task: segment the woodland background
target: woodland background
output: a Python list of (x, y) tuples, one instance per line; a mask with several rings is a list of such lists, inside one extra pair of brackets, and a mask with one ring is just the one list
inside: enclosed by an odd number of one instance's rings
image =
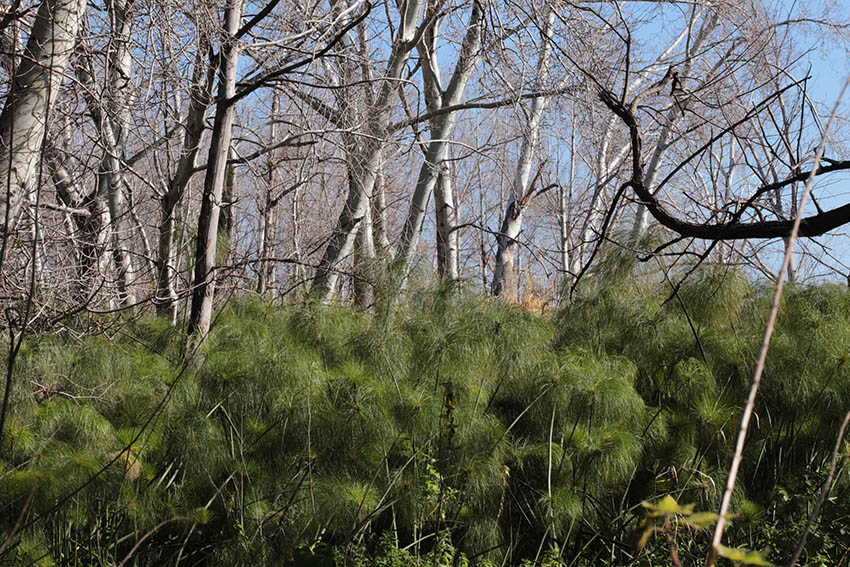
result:
[(748, 384), (775, 284), (790, 281), (755, 418), (733, 507), (745, 521), (729, 528), (731, 541), (783, 562), (792, 554), (820, 485), (834, 491), (810, 532), (819, 549), (805, 560), (847, 564), (846, 508), (829, 509), (846, 490), (846, 473), (829, 474), (846, 405), (847, 222), (847, 149), (848, 8), (840, 2), (701, 1), (527, 2), (431, 0), (302, 2), (105, 0), (18, 0), (2, 5), (0, 46), (0, 293), (8, 351), (0, 424), (4, 527), (2, 560), (50, 564), (180, 564), (296, 561), (566, 562), (570, 564), (679, 564), (687, 552), (699, 557), (708, 542), (691, 510), (659, 500), (666, 495), (711, 511), (719, 501)]

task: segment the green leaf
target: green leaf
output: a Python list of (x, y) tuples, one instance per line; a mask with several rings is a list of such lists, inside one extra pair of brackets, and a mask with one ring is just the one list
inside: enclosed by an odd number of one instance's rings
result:
[(208, 508), (202, 507), (198, 507), (193, 510), (191, 516), (191, 520), (195, 522), (200, 525), (204, 525), (210, 522), (211, 517), (211, 513)]
[(748, 565), (755, 565), (760, 566), (771, 567), (774, 565), (766, 560), (760, 552), (752, 551), (741, 548), (730, 548), (722, 545), (718, 545), (718, 554), (722, 557), (726, 558), (732, 561), (739, 562)]
[(680, 505), (669, 495), (655, 503), (642, 502), (642, 506), (650, 510), (650, 516), (661, 516), (674, 514), (691, 515), (693, 512), (694, 505)]
[(710, 512), (698, 512), (700, 513), (695, 513), (683, 519), (683, 522), (692, 527), (699, 529), (707, 529), (715, 523), (719, 517), (718, 514)]

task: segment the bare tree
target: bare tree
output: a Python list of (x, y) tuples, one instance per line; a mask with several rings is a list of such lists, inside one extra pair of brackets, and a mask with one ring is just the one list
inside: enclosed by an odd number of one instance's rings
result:
[(177, 310), (177, 292), (174, 285), (174, 279), (176, 274), (174, 241), (175, 237), (175, 211), (185, 193), (194, 172), (204, 130), (204, 119), (205, 113), (212, 100), (212, 90), (216, 69), (211, 60), (211, 44), (204, 25), (199, 25), (196, 52), (194, 60), (188, 106), (183, 124), (183, 137), (176, 169), (158, 197), (160, 208), (160, 218), (158, 226), (158, 246), (156, 288), (154, 300), (159, 315), (169, 314), (176, 322)]
[[(413, 261), (425, 215), (427, 204), (440, 176), (445, 176), (441, 200), (437, 208), (444, 244), (444, 255), (447, 259), (446, 268), (449, 279), (457, 279), (448, 266), (453, 262), (450, 258), (452, 239), (450, 235), (455, 229), (452, 221), (455, 211), (452, 194), (447, 183), (451, 180), (444, 168), (444, 162), (447, 157), (450, 139), (457, 115), (457, 111), (445, 111), (433, 117), (431, 123), (431, 137), (410, 203), (402, 234), (396, 261), (406, 275)], [(431, 113), (455, 107), (461, 102), (465, 88), (475, 68), (484, 59), (480, 48), (487, 2), (474, 1), (471, 10), (467, 26), (453, 74), (445, 89), (441, 89), (434, 45), (430, 47), (431, 52), (422, 62)]]
[[(512, 289), (513, 264), (517, 246), (516, 239), (521, 231), (524, 210), (535, 195), (535, 181), (538, 181), (542, 170), (542, 166), (534, 180), (529, 183), (534, 155), (538, 144), (540, 127), (546, 102), (545, 96), (532, 99), (530, 111), (526, 114), (528, 123), (523, 127), (521, 148), (510, 196), (497, 239), (497, 247), (491, 292), (495, 296), (501, 295), (507, 286)], [(543, 89), (548, 76), (552, 46), (552, 37), (555, 20), (554, 11), (548, 10), (540, 39), (539, 55), (534, 82), (534, 89), (538, 91)]]
[(422, 0), (411, 0), (401, 4), (398, 29), (392, 45), (390, 57), (381, 79), (381, 85), (367, 116), (364, 121), (367, 127), (356, 164), (358, 170), (349, 186), (346, 201), (337, 221), (330, 240), (317, 269), (312, 286), (313, 293), (325, 301), (330, 300), (334, 295), (338, 278), (338, 270), (342, 262), (352, 253), (358, 231), (364, 218), (370, 214), (369, 204), (382, 157), (382, 149), (392, 114), (391, 98), (395, 95), (411, 52), (415, 47), (422, 28), (416, 28), (422, 9)]
[(203, 338), (208, 334), (211, 322), (215, 283), (216, 256), (220, 211), (230, 149), (234, 114), (233, 98), (236, 93), (236, 77), (240, 48), (237, 34), (242, 19), (243, 0), (227, 0), (224, 9), (221, 37), (220, 72), (218, 97), (209, 153), (198, 225), (197, 246), (195, 256), (192, 302), (190, 317), (190, 331)]
[(16, 225), (22, 203), (28, 197), (30, 188), (38, 184), (43, 143), (52, 104), (64, 79), (63, 73), (73, 51), (85, 0), (44, 0), (39, 7), (23, 56), (14, 76), (0, 120), (0, 171), (3, 187), (0, 191), (0, 214), (4, 243)]

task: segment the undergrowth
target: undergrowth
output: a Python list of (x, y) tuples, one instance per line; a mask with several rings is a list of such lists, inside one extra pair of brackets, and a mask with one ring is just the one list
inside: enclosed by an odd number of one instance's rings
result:
[[(670, 565), (669, 539), (660, 533), (635, 546), (634, 536), (645, 524), (645, 502), (669, 495), (704, 511), (717, 509), (738, 420), (763, 327), (769, 289), (727, 266), (703, 266), (674, 293), (665, 277), (604, 264), (580, 289), (573, 304), (549, 318), (462, 292), (417, 291), (389, 319), (349, 309), (240, 300), (223, 310), (196, 366), (181, 362), (185, 336), (162, 320), (146, 319), (124, 325), (117, 334), (76, 337), (68, 333), (36, 336), (25, 343), (19, 361), (0, 463), (0, 524), (9, 537), (0, 557), (7, 564), (62, 565), (118, 564), (130, 555), (127, 565), (505, 565)], [(789, 555), (823, 478), (836, 432), (850, 399), (850, 292), (836, 285), (791, 286), (786, 292), (745, 455), (727, 544), (761, 550), (778, 563)], [(812, 534), (810, 548), (823, 566), (846, 564), (848, 475), (844, 463)], [(689, 565), (703, 555), (709, 537), (704, 529), (682, 528), (676, 553)]]

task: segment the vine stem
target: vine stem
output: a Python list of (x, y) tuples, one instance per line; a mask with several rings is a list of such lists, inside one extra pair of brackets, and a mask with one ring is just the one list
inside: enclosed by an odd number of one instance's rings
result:
[(786, 248), (782, 266), (777, 276), (777, 282), (765, 330), (745, 407), (742, 415), (736, 440), (736, 445), (719, 512), (719, 516), (714, 532), (711, 547), (708, 552), (705, 567), (714, 567), (721, 542), (732, 495), (743, 454), (749, 422), (754, 410), (755, 401), (764, 367), (767, 353), (777, 317), (787, 269), (790, 264), (805, 205), (810, 195), (819, 163), (824, 151), (829, 130), (835, 119), (840, 103), (850, 82), (849, 76), (838, 97), (829, 120), (823, 131), (821, 141), (816, 151), (811, 172), (805, 186)]

